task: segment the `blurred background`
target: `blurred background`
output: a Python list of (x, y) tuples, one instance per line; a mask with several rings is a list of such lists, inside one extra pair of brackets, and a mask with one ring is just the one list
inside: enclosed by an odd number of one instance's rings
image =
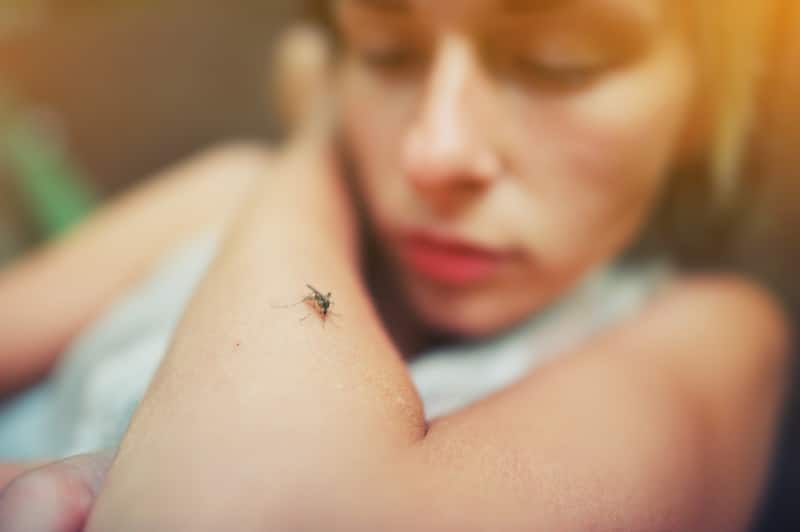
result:
[(269, 108), (269, 58), (276, 33), (287, 24), (299, 3), (285, 0), (162, 0), (156, 1), (0, 0), (0, 261), (8, 260), (12, 255), (69, 225), (103, 198), (116, 194), (142, 177), (211, 144), (236, 138), (270, 138), (276, 132)]
[[(277, 33), (289, 24), (302, 2), (295, 0), (0, 0), (0, 265), (75, 224), (100, 203), (161, 168), (219, 141), (244, 138), (274, 139), (279, 132), (269, 104), (269, 58)], [(726, 260), (770, 284), (800, 322), (800, 279), (794, 271), (800, 257), (800, 209), (795, 208), (800, 196), (800, 0), (783, 0), (765, 67), (758, 122), (751, 148), (759, 167), (751, 169), (762, 178), (755, 202), (759, 207), (747, 217), (742, 234), (726, 252)], [(796, 421), (798, 394), (794, 392), (782, 442), (782, 453), (762, 522), (763, 530), (800, 530), (800, 519), (794, 509), (793, 493), (800, 485), (800, 425)]]

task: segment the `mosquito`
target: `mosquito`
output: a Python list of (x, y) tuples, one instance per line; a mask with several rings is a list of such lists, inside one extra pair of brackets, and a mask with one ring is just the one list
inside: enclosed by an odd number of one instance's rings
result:
[[(329, 315), (339, 315), (332, 311), (333, 301), (331, 292), (325, 293), (308, 284), (305, 285), (311, 292), (298, 302), (292, 305), (282, 306), (278, 306), (278, 308), (286, 308), (305, 303), (311, 303), (317, 312), (321, 317), (324, 324)], [(308, 318), (310, 314), (300, 320), (301, 322)]]

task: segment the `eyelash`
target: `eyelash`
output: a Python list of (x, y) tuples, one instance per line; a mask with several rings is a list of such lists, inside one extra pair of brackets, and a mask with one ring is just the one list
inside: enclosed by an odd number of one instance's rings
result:
[(572, 63), (551, 63), (522, 56), (514, 57), (511, 67), (513, 74), (534, 82), (543, 82), (568, 87), (580, 86), (590, 82), (605, 70), (605, 66), (601, 64), (596, 64), (576, 62)]

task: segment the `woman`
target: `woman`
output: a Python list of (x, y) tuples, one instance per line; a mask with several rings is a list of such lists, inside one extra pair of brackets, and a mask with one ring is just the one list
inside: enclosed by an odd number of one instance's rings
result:
[[(226, 197), (214, 221), (236, 218), (211, 269), (195, 293), (167, 354), (126, 432), (85, 529), (90, 530), (745, 530), (766, 478), (787, 358), (787, 334), (780, 310), (760, 288), (732, 276), (665, 275), (666, 258), (648, 257), (660, 274), (653, 277), (615, 264), (650, 236), (650, 222), (670, 193), (676, 175), (707, 161), (709, 171), (698, 176), (715, 191), (712, 210), (725, 210), (732, 202), (749, 117), (760, 30), (769, 4), (724, 2), (708, 7), (658, 0), (550, 2), (343, 0), (328, 7), (340, 38), (338, 122), (319, 93), (322, 55), (307, 35), (295, 42), (286, 76), (296, 139), (278, 155), (226, 150), (178, 171), (179, 177), (142, 194), (42, 258), (21, 266), (6, 293), (36, 284), (54, 267), (66, 271), (74, 257), (130, 234), (141, 235), (122, 256), (127, 266), (92, 275), (96, 291), (65, 323), (61, 314), (34, 350), (25, 343), (34, 331), (9, 327), (10, 361), (34, 351), (39, 374), (52, 362), (52, 354), (153, 258), (204, 223), (205, 208), (170, 231), (137, 225), (158, 207), (171, 214), (186, 202), (204, 207)], [(7, 491), (0, 508), (18, 528), (36, 529), (24, 508), (32, 493), (55, 505), (44, 527), (81, 528), (109, 457), (85, 457), (25, 475)], [(531, 328), (568, 331), (551, 342), (546, 365), (525, 356), (506, 366), (477, 362), (479, 382), (451, 404), (458, 391), (424, 383), (426, 361), (498, 361), (506, 344)], [(609, 304), (633, 276), (649, 297), (620, 306)], [(242, 176), (222, 195), (196, 174)], [(339, 178), (335, 162), (343, 152), (352, 164), (352, 194)], [(417, 353), (459, 342), (485, 347), (489, 355), (460, 347), (415, 358)], [(4, 365), (18, 370), (6, 384), (34, 375), (30, 364)], [(310, 285), (320, 289), (322, 300), (308, 299)], [(406, 364), (420, 368), (413, 383)]]

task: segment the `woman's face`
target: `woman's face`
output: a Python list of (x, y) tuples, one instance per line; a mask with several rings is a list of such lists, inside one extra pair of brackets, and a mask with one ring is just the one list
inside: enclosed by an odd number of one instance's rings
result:
[(399, 281), (419, 316), (433, 328), (472, 337), (490, 334), (514, 324), (554, 298), (592, 268), (615, 256), (639, 234), (677, 154), (693, 98), (695, 77), (688, 43), (668, 0), (341, 0), (334, 7), (345, 50), (342, 102), (346, 135), (358, 169), (358, 183), (375, 229)]

